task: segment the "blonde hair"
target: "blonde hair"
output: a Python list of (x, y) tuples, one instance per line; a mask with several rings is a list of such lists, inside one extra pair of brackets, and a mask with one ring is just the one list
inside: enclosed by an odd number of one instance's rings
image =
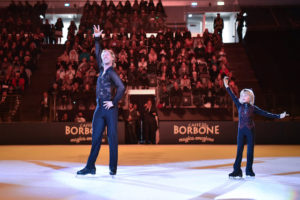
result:
[(246, 89), (241, 90), (240, 95), (240, 99), (239, 100), (241, 103), (241, 97), (243, 93), (247, 93), (250, 98), (250, 104), (253, 105), (254, 105), (255, 98), (254, 91), (253, 93), (252, 89), (244, 88)]
[(112, 66), (115, 67), (116, 67), (116, 63), (115, 62), (116, 58), (115, 54), (112, 50), (108, 49), (104, 49), (101, 54), (101, 58), (102, 58), (102, 54), (105, 52), (109, 52), (112, 58)]

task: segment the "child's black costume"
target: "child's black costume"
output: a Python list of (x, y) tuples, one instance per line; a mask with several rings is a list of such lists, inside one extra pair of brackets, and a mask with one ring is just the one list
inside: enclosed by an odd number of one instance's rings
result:
[[(251, 176), (255, 176), (252, 167), (253, 163), (254, 145), (254, 123), (253, 118), (255, 113), (266, 117), (273, 118), (280, 118), (280, 114), (273, 114), (260, 109), (256, 106), (249, 103), (241, 103), (237, 97), (233, 93), (229, 87), (226, 87), (226, 89), (233, 100), (238, 110), (239, 118), (238, 130), (237, 143), (238, 147), (237, 148), (237, 153), (235, 162), (233, 166), (234, 167), (234, 171), (228, 175), (231, 177), (242, 177), (241, 163), (242, 159), (243, 152), (244, 146), (244, 137), (248, 138), (247, 139), (247, 156), (246, 175)], [(254, 104), (254, 99), (253, 102)]]

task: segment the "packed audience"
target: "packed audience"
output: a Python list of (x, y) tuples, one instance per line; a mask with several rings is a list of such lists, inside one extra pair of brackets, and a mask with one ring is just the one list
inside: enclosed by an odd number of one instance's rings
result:
[(24, 91), (30, 84), (30, 78), (32, 73), (36, 68), (38, 58), (41, 51), (41, 45), (44, 39), (44, 37), (41, 31), (42, 24), (39, 16), (44, 15), (47, 8), (45, 3), (38, 2), (33, 6), (27, 2), (23, 5), (21, 1), (17, 4), (13, 2), (5, 9), (0, 13), (0, 90), (0, 115), (0, 121), (11, 121), (11, 113), (15, 114), (18, 105)]
[(85, 31), (90, 30), (94, 24), (99, 24), (105, 30), (106, 34), (113, 33), (124, 32), (123, 33), (133, 32), (138, 30), (142, 28), (146, 31), (150, 32), (157, 31), (164, 27), (164, 23), (166, 15), (162, 4), (161, 0), (160, 0), (155, 7), (153, 0), (148, 1), (141, 0), (139, 4), (137, 0), (134, 1), (133, 5), (127, 0), (123, 6), (122, 0), (116, 5), (111, 1), (107, 4), (106, 0), (102, 0), (100, 6), (95, 0), (91, 5), (89, 1), (85, 4), (81, 21), (81, 25)]
[[(215, 108), (227, 106), (222, 79), (225, 75), (231, 77), (232, 73), (228, 69), (228, 64), (220, 36), (217, 31), (210, 33), (206, 29), (203, 35), (192, 38), (188, 29), (174, 31), (162, 25), (154, 25), (155, 29), (148, 23), (136, 23), (131, 18), (136, 16), (140, 19), (150, 20), (153, 15), (165, 16), (164, 10), (160, 2), (153, 7), (150, 0), (149, 5), (142, 0), (139, 4), (131, 6), (126, 2), (124, 7), (121, 2), (115, 7), (112, 2), (108, 4), (103, 0), (99, 6), (95, 1), (91, 5), (88, 1), (84, 8), (83, 15), (78, 31), (76, 25), (72, 22), (69, 27), (68, 39), (65, 44), (65, 52), (58, 58), (56, 78), (49, 92), (55, 96), (59, 120), (68, 120), (72, 121), (76, 118), (84, 116), (88, 122), (92, 119), (92, 112), (95, 107), (95, 87), (99, 70), (94, 55), (94, 42), (92, 28), (93, 24), (99, 24), (104, 31), (101, 41), (102, 48), (112, 49), (116, 55), (116, 64), (115, 69), (128, 89), (141, 89), (156, 88), (158, 93), (156, 105), (159, 109), (187, 107), (200, 107)], [(146, 31), (154, 34), (147, 38)], [(124, 16), (128, 23), (122, 21), (119, 25), (120, 20), (124, 20)], [(91, 16), (100, 16), (98, 19)], [(234, 81), (230, 85), (235, 86)], [(139, 11), (138, 7), (143, 9)]]

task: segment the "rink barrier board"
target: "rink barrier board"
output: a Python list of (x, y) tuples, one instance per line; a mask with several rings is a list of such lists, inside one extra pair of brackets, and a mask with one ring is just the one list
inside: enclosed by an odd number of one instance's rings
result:
[[(65, 123), (61, 122), (45, 123), (32, 123), (20, 122), (18, 123), (4, 123), (0, 124), (0, 144), (4, 145), (27, 144), (91, 144), (92, 136), (92, 123)], [(237, 132), (238, 125), (237, 122), (227, 121), (160, 121), (159, 126), (159, 144), (236, 144)], [(260, 121), (255, 123), (255, 144), (300, 144), (300, 122), (284, 122)], [(119, 120), (118, 125), (118, 132), (119, 144), (125, 144), (125, 123)], [(107, 143), (106, 131), (105, 133), (102, 142)]]

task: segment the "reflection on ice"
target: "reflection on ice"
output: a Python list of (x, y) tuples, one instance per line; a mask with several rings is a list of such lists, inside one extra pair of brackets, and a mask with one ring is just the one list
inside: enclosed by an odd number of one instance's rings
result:
[(97, 165), (97, 175), (90, 177), (80, 177), (76, 176), (76, 171), (82, 167), (82, 163), (76, 163), (45, 161), (0, 161), (0, 199), (16, 199), (20, 198), (37, 199), (128, 199), (221, 199), (261, 199), (265, 200), (270, 199), (274, 200), (299, 199), (300, 183), (300, 174), (299, 169), (300, 161), (300, 157), (269, 158), (257, 158), (254, 167), (256, 174), (256, 179), (244, 178), (240, 180), (236, 180), (228, 179), (228, 173), (231, 172), (233, 160), (231, 159), (184, 162), (151, 165), (133, 166), (119, 166), (117, 175), (113, 178), (109, 174), (108, 166)]

